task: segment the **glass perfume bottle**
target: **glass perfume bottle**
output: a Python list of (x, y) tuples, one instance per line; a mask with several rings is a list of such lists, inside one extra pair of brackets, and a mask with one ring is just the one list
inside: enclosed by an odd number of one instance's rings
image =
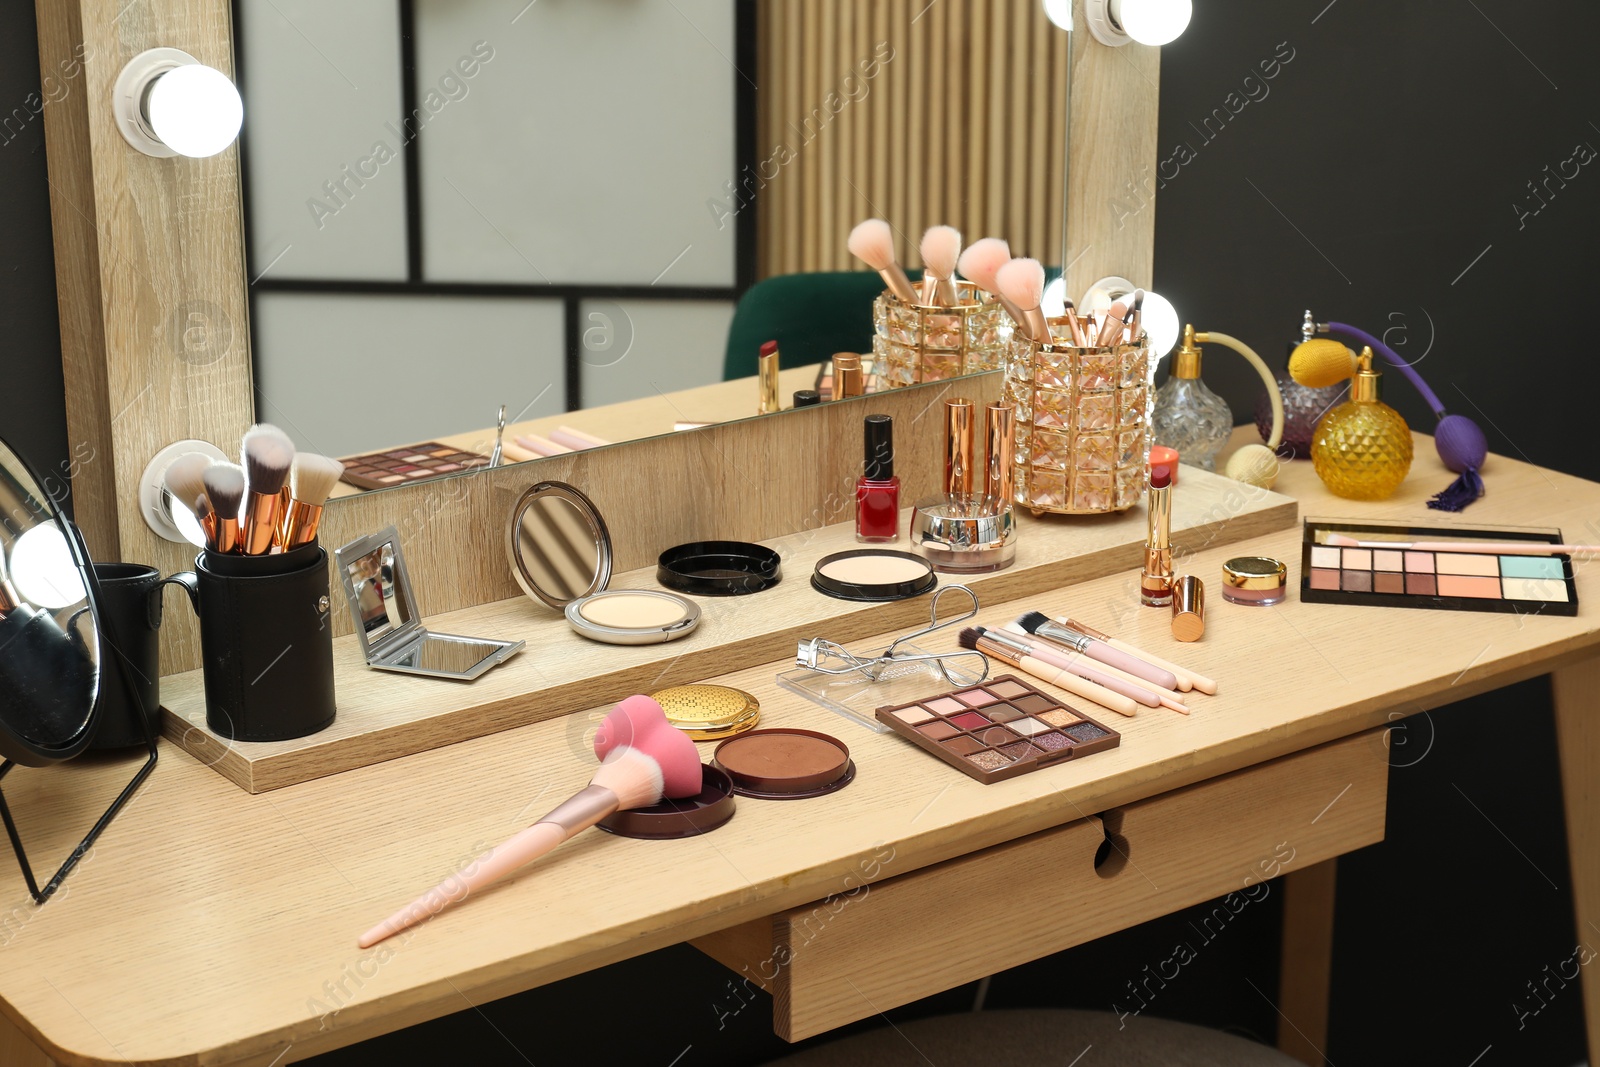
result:
[(1173, 448), (1185, 456), (1185, 461), (1210, 471), (1215, 469), (1215, 456), (1230, 437), (1233, 426), (1232, 411), (1224, 400), (1207, 387), (1201, 379), (1201, 349), (1195, 342), (1195, 332), (1192, 325), (1185, 325), (1182, 344), (1174, 355), (1170, 376), (1156, 394), (1152, 423), (1153, 443)]
[[(1283, 408), (1283, 432), (1277, 455), (1282, 459), (1308, 458), (1315, 427), (1320, 418), (1344, 397), (1349, 388), (1346, 382), (1318, 388), (1302, 385), (1293, 379), (1286, 366), (1274, 375), (1281, 396)], [(1254, 411), (1255, 423), (1264, 442), (1269, 439), (1272, 425), (1271, 399), (1264, 389), (1257, 399)], [(1299, 344), (1315, 336), (1315, 323), (1311, 310), (1306, 310), (1300, 337), (1289, 342), (1288, 351), (1291, 356)]]
[(1372, 500), (1388, 498), (1405, 479), (1413, 457), (1413, 438), (1401, 413), (1379, 400), (1381, 373), (1373, 368), (1373, 350), (1363, 347), (1352, 382), (1350, 399), (1327, 412), (1316, 426), (1310, 452), (1317, 475), (1334, 494), (1351, 499)]

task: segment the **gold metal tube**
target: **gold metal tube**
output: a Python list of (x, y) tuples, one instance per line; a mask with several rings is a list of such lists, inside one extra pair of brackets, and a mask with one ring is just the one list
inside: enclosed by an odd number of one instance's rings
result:
[(945, 495), (964, 498), (971, 495), (973, 483), (973, 403), (967, 398), (952, 398), (945, 402), (944, 478), (943, 484)]
[(863, 374), (859, 354), (840, 352), (833, 355), (833, 377), (832, 392), (834, 400), (841, 400), (864, 395)]
[(758, 414), (774, 413), (780, 410), (779, 391), (779, 353), (775, 347), (772, 351), (759, 356), (758, 365)]
[(998, 402), (986, 406), (986, 465), (985, 496), (1008, 506), (1014, 495), (1014, 445), (1015, 409), (1010, 403)]

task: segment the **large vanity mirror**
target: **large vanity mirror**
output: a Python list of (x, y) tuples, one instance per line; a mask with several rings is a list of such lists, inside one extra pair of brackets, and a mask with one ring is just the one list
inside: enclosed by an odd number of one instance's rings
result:
[[(457, 471), (491, 455), (503, 405), (507, 462), (544, 454), (517, 439), (566, 448), (646, 437), (757, 414), (756, 350), (769, 336), (781, 343), (783, 407), (796, 389), (812, 387), (833, 351), (871, 352), (872, 298), (883, 283), (844, 248), (852, 224), (879, 215), (895, 225), (900, 261), (917, 277), (921, 233), (935, 223), (1008, 240), (1015, 253), (1060, 265), (1065, 193), (1067, 37), (1033, 0), (982, 6), (853, 0), (356, 0), (331, 7), (306, 0), (235, 0), (235, 58), (246, 110), (241, 146), (255, 418), (282, 426), (302, 448), (344, 458), (380, 452), (348, 480), (370, 490)], [(798, 276), (800, 285), (734, 309), (753, 284)]]

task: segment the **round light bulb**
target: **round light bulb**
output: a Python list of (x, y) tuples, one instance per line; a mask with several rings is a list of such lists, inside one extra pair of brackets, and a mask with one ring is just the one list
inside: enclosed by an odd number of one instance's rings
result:
[(76, 564), (62, 532), (52, 523), (32, 527), (20, 536), (12, 550), (10, 569), (12, 582), (20, 596), (35, 606), (53, 610), (74, 605), (85, 599), (86, 593)]
[(184, 156), (202, 158), (220, 153), (235, 140), (242, 124), (242, 101), (236, 87), (223, 73), (205, 65), (194, 63), (177, 67), (161, 75), (149, 89), (144, 107), (151, 129), (167, 147)]
[(1065, 277), (1061, 276), (1050, 282), (1044, 289), (1041, 300), (1041, 309), (1046, 318), (1056, 318), (1065, 314)]
[(1177, 343), (1181, 331), (1179, 317), (1173, 305), (1167, 299), (1152, 291), (1146, 290), (1141, 308), (1141, 324), (1150, 339), (1152, 353), (1157, 360), (1170, 352)]
[(1048, 19), (1056, 26), (1062, 30), (1071, 32), (1072, 28), (1072, 12), (1073, 0), (1043, 0), (1043, 7)]
[(1136, 41), (1145, 45), (1158, 46), (1168, 44), (1182, 34), (1192, 16), (1192, 0), (1119, 0), (1113, 0), (1113, 15), (1126, 33)]

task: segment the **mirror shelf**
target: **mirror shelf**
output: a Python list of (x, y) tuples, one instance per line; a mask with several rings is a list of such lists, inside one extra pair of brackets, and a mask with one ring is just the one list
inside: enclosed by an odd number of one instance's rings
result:
[[(853, 521), (798, 531), (761, 541), (781, 553), (784, 579), (770, 590), (744, 597), (696, 598), (704, 615), (696, 632), (676, 642), (635, 646), (601, 644), (575, 635), (560, 613), (522, 594), (428, 618), (441, 629), (527, 642), (523, 652), (468, 686), (367, 670), (354, 635), (334, 641), (339, 716), (328, 729), (295, 741), (234, 745), (206, 730), (202, 672), (194, 671), (163, 679), (165, 736), (248, 792), (262, 792), (615, 701), (629, 695), (792, 656), (797, 642), (821, 635), (844, 644), (891, 629), (927, 624), (930, 596), (888, 603), (860, 603), (829, 598), (811, 588), (809, 578), (818, 560), (834, 552), (857, 547)], [(1089, 522), (1020, 513), (1017, 561), (1007, 570), (978, 575), (941, 575), (941, 585), (966, 584), (990, 605), (1036, 592), (1136, 568), (1147, 531), (1141, 508)], [(1293, 499), (1248, 487), (1202, 470), (1185, 468), (1173, 519), (1174, 534), (1215, 547), (1290, 527), (1298, 520)], [(654, 562), (613, 574), (610, 589), (656, 589)], [(591, 723), (574, 717), (567, 737), (581, 750)], [(1090, 618), (1114, 629), (1117, 620)]]

